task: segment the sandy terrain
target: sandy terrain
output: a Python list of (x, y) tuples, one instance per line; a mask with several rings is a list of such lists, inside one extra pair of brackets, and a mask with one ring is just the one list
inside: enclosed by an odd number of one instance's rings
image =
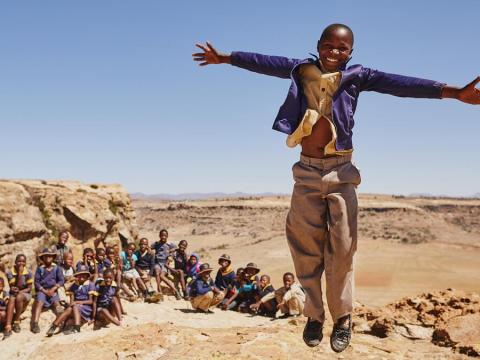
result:
[[(480, 200), (442, 199), (415, 199), (363, 194), (360, 199), (360, 224), (356, 271), (358, 312), (355, 318), (356, 329), (351, 346), (342, 355), (335, 355), (329, 348), (328, 339), (331, 329), (331, 320), (327, 319), (324, 342), (317, 349), (310, 349), (303, 345), (301, 335), (305, 318), (272, 321), (268, 319), (218, 310), (212, 315), (192, 313), (188, 302), (169, 299), (159, 304), (127, 303), (128, 314), (123, 329), (113, 327), (96, 331), (86, 328), (77, 336), (56, 335), (51, 340), (43, 337), (52, 314), (45, 314), (42, 319), (42, 333), (35, 336), (26, 330), (1, 343), (0, 359), (26, 358), (31, 359), (69, 359), (83, 357), (109, 359), (388, 359), (465, 359), (480, 350), (480, 335), (475, 332), (480, 306), (478, 295), (462, 295), (463, 291), (480, 293)], [(219, 255), (226, 252), (232, 256), (234, 268), (255, 261), (265, 273), (271, 274), (274, 286), (279, 286), (283, 272), (293, 270), (284, 232), (284, 222), (289, 203), (288, 197), (232, 199), (178, 202), (136, 200), (134, 204), (141, 235), (153, 241), (161, 228), (168, 227), (171, 241), (189, 240), (189, 250), (201, 252), (202, 260), (214, 265)], [(433, 345), (432, 331), (442, 331), (443, 327), (462, 340), (436, 341), (446, 346)], [(437, 314), (452, 314), (437, 323), (419, 322), (420, 312), (436, 319)], [(445, 295), (417, 295), (454, 287), (456, 291)], [(457, 330), (469, 322), (473, 324), (467, 335), (459, 334)], [(28, 328), (28, 319), (24, 319), (23, 328)], [(452, 323), (454, 318), (462, 319), (459, 324)], [(404, 331), (413, 328), (414, 336)], [(462, 346), (464, 340), (473, 346)], [(408, 296), (407, 300), (396, 302)]]

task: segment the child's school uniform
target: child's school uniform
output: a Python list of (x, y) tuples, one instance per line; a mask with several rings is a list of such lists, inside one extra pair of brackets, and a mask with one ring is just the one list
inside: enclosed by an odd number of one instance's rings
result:
[(113, 300), (117, 293), (118, 289), (117, 283), (113, 281), (111, 285), (107, 286), (104, 281), (102, 281), (96, 285), (97, 305), (97, 307), (102, 308), (109, 308), (112, 304)]
[[(20, 291), (26, 289), (29, 285), (33, 283), (33, 276), (31, 271), (25, 268), (24, 268), (22, 273), (21, 276), (21, 282), (22, 286), (19, 286), (19, 282), (17, 281), (18, 277), (17, 271), (16, 271), (15, 267), (10, 268), (6, 273), (7, 278), (10, 288), (13, 286), (18, 287)], [(30, 301), (31, 297), (31, 292), (23, 292), (22, 294), (24, 295), (27, 301)], [(11, 296), (14, 295), (10, 293)]]
[(39, 266), (36, 271), (34, 281), (35, 288), (36, 294), (36, 300), (44, 303), (44, 308), (48, 308), (52, 306), (54, 302), (59, 302), (60, 300), (59, 296), (57, 292), (52, 296), (48, 296), (39, 290), (42, 288), (46, 290), (50, 289), (57, 285), (61, 287), (64, 285), (64, 280), (63, 273), (61, 267), (53, 263), (51, 269), (47, 269), (44, 265)]
[(92, 260), (92, 262), (87, 262), (86, 264), (83, 260), (79, 260), (76, 265), (75, 270), (78, 271), (84, 266), (88, 267), (88, 269), (91, 275), (95, 274), (95, 264)]
[(0, 311), (5, 311), (7, 306), (7, 303), (9, 298), (9, 294), (7, 291), (3, 290), (4, 291), (0, 292)]
[(140, 276), (140, 277), (147, 287), (149, 292), (154, 290), (151, 284), (150, 277), (155, 274), (153, 273), (155, 264), (155, 257), (148, 248), (143, 254), (140, 250), (136, 251), (135, 254), (137, 258), (136, 264), (136, 268)]
[(276, 299), (278, 304), (285, 302), (285, 305), (280, 307), (282, 314), (299, 315), (303, 312), (305, 300), (305, 294), (300, 285), (294, 282), (289, 289), (282, 287), (273, 292), (267, 294), (260, 299), (262, 303)]
[(190, 290), (191, 303), (193, 308), (202, 310), (207, 311), (211, 307), (218, 305), (222, 301), (224, 297), (224, 292), (219, 292), (215, 294), (211, 288), (215, 286), (212, 278), (205, 282), (202, 278), (197, 278), (193, 283)]
[(99, 278), (99, 279), (103, 279), (103, 274), (106, 269), (110, 269), (112, 264), (110, 260), (106, 258), (102, 261), (97, 261), (97, 270)]
[[(266, 299), (262, 304), (264, 303), (271, 302), (272, 308), (274, 309), (272, 313), (268, 311), (262, 306), (261, 305), (257, 313), (257, 314), (261, 315), (274, 316), (276, 312), (277, 308), (277, 302), (275, 297), (271, 299)], [(269, 294), (276, 292), (272, 284), (268, 284), (262, 288), (258, 288), (256, 293), (256, 301), (258, 301), (257, 299), (262, 299)]]
[[(140, 278), (140, 276), (136, 269), (132, 267), (130, 261), (128, 260), (126, 252), (122, 251), (121, 253), (122, 269), (122, 274), (125, 278), (130, 279), (136, 279)], [(134, 252), (132, 255), (132, 259), (136, 262), (138, 259)]]
[[(97, 294), (95, 284), (88, 280), (81, 285), (76, 282), (71, 286), (67, 294), (72, 294), (75, 301), (85, 301), (89, 299), (90, 295), (96, 296)], [(75, 305), (79, 310), (81, 316), (83, 320), (88, 321), (92, 320), (93, 309), (93, 305), (85, 304), (80, 305)]]
[[(273, 129), (288, 134), (287, 145), (294, 146), (300, 143), (302, 138), (308, 135), (316, 121), (323, 117), (329, 121), (333, 139), (324, 149), (325, 158), (318, 159), (300, 155), (300, 161), (293, 166), (294, 187), (286, 227), (286, 233), (298, 279), (308, 295), (304, 314), (323, 323), (325, 319), (321, 283), (322, 272), (317, 269), (325, 269), (328, 292), (327, 301), (334, 322), (353, 311), (353, 259), (357, 246), (357, 226), (358, 204), (356, 188), (361, 182), (360, 172), (351, 161), (354, 115), (359, 95), (362, 91), (374, 91), (402, 97), (429, 98), (440, 98), (444, 84), (434, 81), (386, 73), (357, 65), (341, 68), (338, 73), (325, 74), (317, 67), (318, 59), (296, 59), (243, 52), (231, 52), (231, 64), (254, 72), (292, 80), (287, 97), (274, 120)], [(305, 90), (308, 80), (312, 80), (313, 96), (309, 98)]]
[(232, 289), (234, 287), (235, 283), (236, 275), (234, 270), (229, 266), (225, 271), (222, 271), (222, 269), (219, 269), (216, 276), (215, 281), (215, 286), (219, 289), (223, 291), (224, 290)]
[(182, 252), (177, 249), (172, 254), (173, 259), (175, 264), (175, 269), (183, 270), (185, 273), (188, 260), (188, 256), (186, 252)]
[(162, 244), (159, 240), (153, 244), (151, 248), (155, 251), (155, 265), (157, 269), (164, 272), (168, 272), (168, 270), (166, 266), (166, 264), (170, 255), (171, 250), (175, 249), (176, 245), (172, 243), (168, 243), (168, 242)]

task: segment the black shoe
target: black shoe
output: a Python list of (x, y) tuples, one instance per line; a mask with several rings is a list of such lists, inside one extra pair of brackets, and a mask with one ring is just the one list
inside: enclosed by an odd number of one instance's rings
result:
[(49, 337), (53, 336), (57, 328), (57, 326), (53, 324), (52, 324), (47, 332), (46, 336)]
[(292, 316), (288, 313), (285, 313), (278, 317), (278, 319), (286, 319)]
[(3, 339), (1, 340), (5, 340), (12, 335), (12, 331), (10, 330), (5, 330), (3, 334)]
[(16, 322), (14, 322), (12, 328), (13, 332), (18, 333), (21, 331), (20, 323)]
[(303, 332), (303, 339), (306, 345), (310, 347), (314, 347), (319, 345), (323, 337), (323, 332), (322, 334), (323, 327), (323, 323), (319, 322), (319, 321), (308, 318), (308, 319)]
[(39, 326), (38, 323), (32, 323), (31, 326), (31, 332), (35, 334), (40, 333), (40, 331), (41, 331)]
[[(333, 328), (332, 334), (330, 338), (330, 343), (332, 350), (338, 353), (344, 351), (348, 346), (350, 342), (351, 338), (352, 326), (352, 322), (351, 315), (346, 315), (337, 321)], [(348, 322), (348, 327), (345, 327), (345, 325), (338, 325), (340, 324), (344, 324), (346, 319)]]
[(69, 335), (77, 333), (80, 333), (80, 326), (78, 325), (73, 325), (72, 327), (65, 331), (64, 332), (65, 335)]

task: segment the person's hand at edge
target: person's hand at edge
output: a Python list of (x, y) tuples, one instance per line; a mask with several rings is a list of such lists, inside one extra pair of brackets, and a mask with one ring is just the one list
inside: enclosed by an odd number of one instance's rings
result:
[(480, 89), (476, 88), (476, 86), (480, 81), (480, 75), (471, 82), (462, 88), (458, 88), (446, 85), (442, 90), (442, 98), (453, 98), (469, 104), (476, 105), (480, 105)]
[(194, 61), (199, 62), (199, 66), (205, 66), (211, 64), (219, 64), (226, 63), (231, 64), (231, 58), (230, 54), (226, 54), (218, 52), (209, 41), (205, 45), (200, 43), (194, 44), (204, 52), (196, 53), (192, 54)]

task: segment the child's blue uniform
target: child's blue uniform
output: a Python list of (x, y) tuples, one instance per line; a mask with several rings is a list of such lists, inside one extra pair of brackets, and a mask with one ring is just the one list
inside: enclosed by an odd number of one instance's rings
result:
[(113, 299), (116, 295), (117, 291), (117, 284), (114, 282), (109, 286), (106, 285), (105, 282), (100, 282), (102, 283), (97, 284), (96, 288), (97, 298), (97, 306), (100, 308), (109, 308), (112, 304)]
[[(73, 294), (74, 300), (77, 301), (84, 301), (88, 300), (90, 295), (97, 296), (96, 288), (94, 283), (87, 280), (81, 285), (76, 282), (71, 286), (67, 294)], [(86, 321), (92, 320), (93, 305), (85, 304), (80, 305), (76, 305), (80, 311), (80, 316)]]
[(97, 270), (99, 278), (102, 278), (105, 270), (110, 268), (112, 264), (110, 260), (109, 259), (105, 259), (102, 261), (98, 261), (97, 264)]
[(86, 263), (82, 260), (81, 260), (77, 262), (76, 267), (76, 271), (78, 272), (84, 266), (88, 267), (88, 269), (91, 275), (93, 275), (95, 272), (95, 266), (94, 262), (90, 262)]
[(39, 266), (36, 271), (34, 284), (37, 295), (36, 300), (44, 303), (44, 308), (48, 308), (52, 306), (54, 302), (59, 302), (60, 300), (59, 296), (57, 292), (51, 297), (43, 293), (40, 289), (42, 288), (46, 290), (50, 289), (57, 285), (60, 287), (64, 285), (64, 281), (63, 272), (60, 266), (53, 264), (52, 265), (51, 269), (47, 269), (44, 265)]
[[(12, 268), (6, 272), (7, 279), (10, 287), (18, 287), (20, 291), (26, 289), (30, 285), (33, 283), (33, 276), (31, 271), (25, 268), (20, 276), (22, 286), (18, 286), (19, 282), (17, 281), (18, 277), (17, 271), (16, 270), (14, 266), (13, 268)], [(25, 291), (23, 294), (26, 298), (28, 302), (31, 298), (31, 292), (25, 293)], [(10, 295), (12, 296), (13, 295), (10, 291)]]
[(3, 290), (4, 291), (0, 292), (0, 311), (4, 311), (6, 310), (7, 302), (9, 298), (9, 296), (8, 292)]
[(234, 270), (230, 268), (229, 267), (226, 271), (222, 271), (220, 268), (218, 271), (215, 280), (215, 285), (219, 290), (232, 289), (234, 286), (236, 275)]
[(166, 266), (167, 261), (170, 254), (170, 251), (176, 248), (176, 247), (177, 246), (172, 243), (161, 243), (159, 240), (152, 245), (152, 248), (155, 252), (155, 263), (160, 267), (162, 271), (167, 271)]

